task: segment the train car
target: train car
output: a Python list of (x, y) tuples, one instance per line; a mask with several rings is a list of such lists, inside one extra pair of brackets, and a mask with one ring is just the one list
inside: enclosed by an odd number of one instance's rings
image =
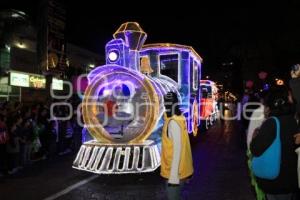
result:
[(208, 129), (210, 125), (213, 125), (214, 121), (216, 121), (218, 114), (218, 107), (217, 103), (218, 99), (218, 89), (215, 82), (208, 80), (201, 80), (200, 83), (201, 92), (200, 111), (200, 115), (201, 125), (206, 129)]
[(167, 92), (172, 91), (178, 94), (183, 112), (187, 120), (187, 126), (190, 133), (197, 134), (200, 123), (200, 87), (202, 58), (192, 47), (170, 43), (148, 44), (144, 45), (147, 36), (138, 23), (128, 22), (121, 25), (119, 29), (113, 34), (114, 38), (106, 44), (106, 65), (100, 66), (91, 71), (87, 76), (89, 84), (85, 91), (82, 103), (82, 112), (85, 128), (94, 139), (83, 144), (80, 149), (73, 164), (74, 168), (100, 174), (118, 174), (152, 172), (160, 166), (161, 132), (164, 108), (163, 97)]

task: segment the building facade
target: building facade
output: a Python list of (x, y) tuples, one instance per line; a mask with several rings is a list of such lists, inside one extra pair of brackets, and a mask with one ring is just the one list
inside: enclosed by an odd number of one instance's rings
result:
[[(39, 60), (40, 60), (37, 48), (40, 42), (37, 38), (38, 32), (37, 28), (31, 22), (28, 17), (24, 12), (16, 10), (5, 10), (0, 12), (0, 89), (0, 99), (13, 100), (21, 100), (25, 102), (30, 102), (33, 98), (37, 101), (44, 101), (48, 94), (49, 93), (44, 86), (42, 88), (24, 87), (12, 85), (10, 75), (12, 71), (19, 72), (46, 79), (46, 75), (42, 69)], [(60, 79), (71, 80), (72, 77), (86, 72), (90, 69), (104, 62), (104, 57), (88, 50), (67, 42), (66, 47), (66, 53), (67, 69), (61, 73), (52, 74), (53, 77)], [(39, 80), (32, 78), (33, 81)]]

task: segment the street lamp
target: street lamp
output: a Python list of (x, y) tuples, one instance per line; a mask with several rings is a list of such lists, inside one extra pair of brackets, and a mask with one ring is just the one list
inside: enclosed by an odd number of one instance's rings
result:
[(26, 46), (23, 42), (19, 41), (21, 42), (17, 42), (16, 45), (17, 47), (21, 49), (25, 49), (26, 47)]

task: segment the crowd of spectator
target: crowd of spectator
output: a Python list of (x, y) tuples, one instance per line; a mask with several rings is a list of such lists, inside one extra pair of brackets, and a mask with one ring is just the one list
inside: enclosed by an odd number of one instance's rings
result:
[(6, 101), (4, 102), (0, 102), (0, 176), (8, 175), (8, 176), (16, 173), (38, 161), (43, 160), (51, 160), (58, 156), (67, 154), (72, 152), (76, 152), (79, 148), (81, 144), (81, 137), (82, 128), (78, 125), (75, 114), (70, 120), (57, 120), (55, 116), (62, 117), (69, 111), (64, 107), (57, 107), (54, 111), (53, 116), (50, 116), (50, 109), (48, 103), (47, 105), (40, 103), (32, 105), (24, 105), (20, 102), (14, 102)]

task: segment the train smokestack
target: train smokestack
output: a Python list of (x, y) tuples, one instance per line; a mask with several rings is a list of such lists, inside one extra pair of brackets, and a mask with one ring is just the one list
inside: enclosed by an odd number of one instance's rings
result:
[(141, 49), (147, 37), (147, 35), (140, 26), (137, 22), (126, 22), (128, 23), (123, 23), (119, 28), (113, 35), (115, 39), (118, 39), (119, 38), (124, 40), (126, 44), (130, 49), (130, 50), (134, 50), (136, 51)]

